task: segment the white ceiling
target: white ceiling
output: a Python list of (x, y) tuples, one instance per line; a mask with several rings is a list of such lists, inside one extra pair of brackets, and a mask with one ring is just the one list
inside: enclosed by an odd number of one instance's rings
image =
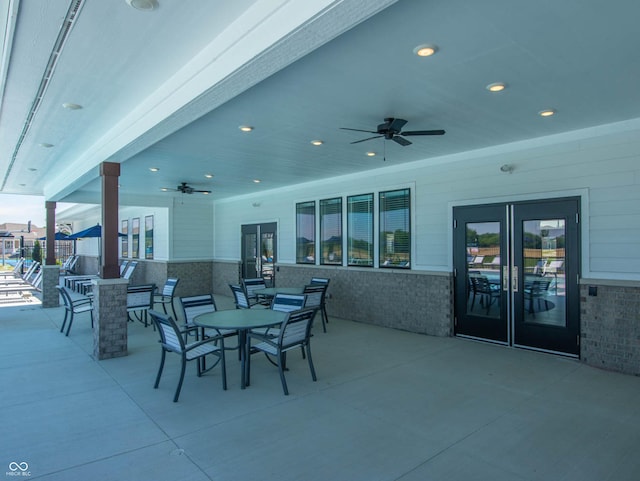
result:
[[(443, 156), (640, 117), (640, 28), (640, 2), (633, 0), (541, 0), (485, 0), (476, 3), (465, 0), (235, 0), (231, 2), (158, 0), (158, 8), (150, 12), (135, 11), (123, 0), (50, 0), (46, 2), (3, 0), (0, 16), (9, 33), (2, 41), (2, 101), (0, 115), (0, 193), (44, 194), (49, 201), (100, 202), (99, 164), (104, 161), (121, 162), (121, 204), (155, 205), (180, 194), (160, 191), (186, 181), (196, 188), (212, 190), (211, 200), (423, 159), (443, 160)], [(442, 137), (411, 137), (410, 147), (379, 139), (351, 145), (370, 134), (341, 130), (340, 126), (373, 131), (388, 116), (409, 120), (404, 130), (446, 129)], [(29, 130), (25, 126), (64, 17), (74, 2), (81, 6)], [(432, 58), (419, 58), (413, 52), (415, 45), (433, 43), (440, 49)], [(491, 82), (505, 82), (509, 87), (497, 95), (484, 89)], [(557, 109), (555, 117), (541, 118), (537, 112), (547, 108)], [(84, 106), (76, 112), (62, 108), (65, 101)], [(237, 127), (250, 124), (255, 130), (247, 135)], [(309, 144), (314, 138), (325, 141), (319, 148)], [(367, 150), (379, 153), (376, 157), (366, 157)]]

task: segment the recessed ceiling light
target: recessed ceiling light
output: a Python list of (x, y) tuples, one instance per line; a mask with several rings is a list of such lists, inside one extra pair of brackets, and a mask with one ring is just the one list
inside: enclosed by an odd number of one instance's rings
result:
[(367, 152), (366, 155), (372, 157), (376, 155), (376, 153), (371, 151), (369, 152)]
[(253, 182), (255, 183), (259, 183), (262, 181), (259, 179), (254, 179)]
[(160, 169), (156, 167), (152, 167), (148, 169), (152, 172), (158, 172)]
[(63, 108), (70, 110), (78, 110), (83, 108), (81, 105), (73, 103), (64, 103), (62, 104)]
[(437, 46), (429, 44), (422, 44), (414, 48), (413, 52), (417, 55), (421, 57), (427, 57), (431, 56), (437, 52), (438, 48)]
[(209, 173), (208, 173), (204, 175), (206, 179), (207, 178), (210, 179), (214, 177), (214, 175)]
[(126, 3), (130, 6), (138, 10), (145, 11), (149, 11), (153, 10), (159, 6), (157, 0), (126, 0)]
[(44, 148), (52, 148), (54, 145), (50, 143), (41, 143), (38, 145)]
[(164, 192), (170, 191), (169, 190), (169, 189), (165, 187), (161, 187), (160, 190)]
[(324, 142), (321, 140), (313, 140), (312, 139), (311, 144), (315, 146), (319, 146), (323, 144)]
[(204, 195), (208, 195), (212, 192), (208, 191), (203, 191), (202, 194)]
[(495, 82), (497, 83), (492, 83), (486, 86), (486, 89), (492, 92), (500, 92), (506, 89), (506, 84), (501, 82)]
[(555, 109), (546, 109), (539, 112), (539, 115), (543, 117), (549, 117), (555, 115), (556, 111)]
[(239, 126), (239, 129), (244, 132), (251, 132), (253, 129), (253, 127), (249, 126), (241, 125), (243, 126)]

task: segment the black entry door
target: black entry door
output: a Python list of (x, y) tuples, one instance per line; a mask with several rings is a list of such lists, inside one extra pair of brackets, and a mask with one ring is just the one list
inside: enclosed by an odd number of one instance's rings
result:
[(277, 222), (269, 223), (244, 225), (241, 227), (242, 235), (242, 243), (241, 247), (242, 257), (242, 278), (248, 278), (263, 277), (270, 285), (274, 285), (275, 279), (275, 273), (274, 266), (276, 261), (277, 243)]
[(507, 251), (507, 205), (493, 205), (460, 207), (454, 209), (454, 245), (455, 291), (455, 306), (456, 310), (455, 327), (456, 334), (504, 343), (509, 342), (509, 327), (507, 313), (507, 292), (504, 288), (503, 269), (508, 266)]
[(579, 217), (579, 199), (570, 199), (558, 201), (544, 201), (519, 204), (513, 208), (513, 224), (514, 264), (516, 271), (513, 275), (514, 291), (513, 300), (514, 344), (529, 347), (575, 355), (579, 355)]
[(523, 347), (574, 355), (579, 354), (579, 291), (578, 287), (579, 265), (579, 199), (565, 199), (459, 207), (454, 209), (455, 329), (457, 335), (471, 337)]

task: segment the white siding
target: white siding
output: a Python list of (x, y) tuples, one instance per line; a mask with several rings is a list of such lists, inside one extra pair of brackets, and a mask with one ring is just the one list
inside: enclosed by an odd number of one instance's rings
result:
[[(582, 235), (583, 277), (640, 280), (640, 124), (630, 122), (540, 139), (449, 157), (393, 166), (393, 155), (388, 155), (387, 162), (380, 169), (351, 176), (346, 176), (219, 202), (215, 205), (215, 259), (238, 260), (240, 256), (240, 224), (277, 221), (279, 228), (279, 262), (295, 263), (295, 202), (381, 191), (410, 186), (413, 194), (413, 268), (421, 270), (451, 271), (451, 209), (455, 205), (582, 195)], [(515, 170), (510, 174), (499, 171), (502, 164), (512, 164)]]

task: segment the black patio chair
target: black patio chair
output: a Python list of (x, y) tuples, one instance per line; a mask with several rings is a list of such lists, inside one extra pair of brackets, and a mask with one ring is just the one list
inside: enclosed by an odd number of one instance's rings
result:
[[(275, 358), (281, 381), (284, 394), (289, 394), (284, 372), (286, 368), (286, 354), (289, 350), (300, 347), (306, 352), (306, 356), (313, 381), (317, 381), (317, 378), (311, 355), (310, 345), (311, 329), (317, 308), (306, 308), (289, 312), (280, 326), (279, 335), (275, 338), (254, 332), (248, 334), (250, 350), (254, 352), (262, 352)], [(247, 383), (250, 383), (250, 373), (251, 355), (247, 361)], [(256, 345), (251, 343), (252, 340), (257, 341)]]
[[(162, 349), (160, 366), (155, 380), (154, 389), (158, 388), (164, 365), (167, 351), (177, 354), (181, 357), (181, 371), (173, 402), (178, 401), (182, 386), (187, 362), (196, 360), (198, 377), (218, 364), (221, 364), (223, 390), (227, 390), (226, 369), (224, 350), (224, 340), (222, 336), (208, 338), (188, 344), (184, 342), (183, 333), (171, 317), (150, 309), (149, 314), (160, 334), (160, 341)], [(203, 369), (201, 361), (208, 355), (215, 355), (218, 359), (209, 369)]]

